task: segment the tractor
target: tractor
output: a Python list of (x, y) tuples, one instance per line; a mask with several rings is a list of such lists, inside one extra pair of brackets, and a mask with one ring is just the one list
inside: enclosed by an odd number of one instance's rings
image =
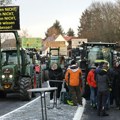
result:
[(48, 54), (47, 52), (47, 56), (45, 64), (44, 63), (41, 67), (42, 73), (41, 71), (42, 76), (42, 80), (43, 82), (49, 80), (48, 72), (49, 68), (50, 70), (51, 64), (52, 63), (54, 62), (58, 64), (59, 67), (60, 65), (60, 58), (59, 51), (59, 47), (57, 48), (50, 48), (50, 50)]
[(0, 51), (0, 85), (0, 97), (3, 98), (9, 93), (19, 93), (21, 101), (22, 100), (31, 100), (31, 98), (35, 96), (33, 93), (30, 93), (26, 90), (33, 88), (35, 88), (37, 83), (34, 78), (34, 71), (33, 64), (32, 64), (30, 55), (28, 51), (27, 50), (20, 47), (20, 39), (17, 31), (0, 31), (0, 33), (1, 35), (6, 33), (10, 34), (9, 33), (13, 35), (16, 41), (16, 46), (14, 47), (8, 47), (4, 46)]
[(112, 43), (98, 42), (86, 42), (88, 43), (83, 43), (81, 46), (80, 57), (81, 59), (79, 61), (79, 65), (83, 72), (83, 96), (87, 99), (89, 99), (90, 95), (90, 92), (89, 87), (86, 80), (87, 79), (87, 75), (90, 69), (93, 64), (98, 64), (103, 61), (104, 63), (104, 61), (109, 63), (109, 66), (110, 68), (113, 67), (114, 56), (114, 52), (117, 46), (117, 44), (116, 43)]

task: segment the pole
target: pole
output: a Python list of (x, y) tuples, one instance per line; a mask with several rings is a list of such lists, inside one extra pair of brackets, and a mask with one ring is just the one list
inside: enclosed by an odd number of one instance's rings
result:
[(2, 62), (2, 58), (1, 47), (1, 32), (0, 35), (0, 82), (2, 79), (2, 63), (1, 60)]

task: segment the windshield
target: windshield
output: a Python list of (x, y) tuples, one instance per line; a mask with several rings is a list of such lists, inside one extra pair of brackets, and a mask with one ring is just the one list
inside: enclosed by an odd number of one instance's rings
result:
[(95, 46), (90, 48), (89, 49), (88, 55), (88, 59), (90, 63), (91, 66), (96, 60), (105, 60), (109, 62), (110, 64), (111, 52), (111, 48), (110, 48), (103, 46)]
[(17, 59), (17, 51), (2, 51), (2, 65), (16, 64), (18, 64)]
[(51, 56), (50, 62), (53, 63), (53, 62), (58, 63), (59, 58), (57, 57), (59, 56)]

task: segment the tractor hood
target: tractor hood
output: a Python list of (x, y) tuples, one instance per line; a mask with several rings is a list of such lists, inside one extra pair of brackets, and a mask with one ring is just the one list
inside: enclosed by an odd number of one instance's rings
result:
[(7, 66), (3, 66), (2, 69), (2, 73), (5, 74), (15, 74), (17, 70), (17, 65), (5, 65)]

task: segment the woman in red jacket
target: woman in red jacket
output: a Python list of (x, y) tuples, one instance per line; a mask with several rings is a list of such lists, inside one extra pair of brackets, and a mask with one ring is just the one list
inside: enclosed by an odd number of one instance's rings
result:
[(91, 66), (91, 69), (88, 74), (87, 79), (88, 84), (90, 88), (90, 94), (91, 106), (94, 108), (96, 108), (96, 101), (97, 91), (96, 86), (95, 75), (95, 71), (96, 67), (95, 66)]

